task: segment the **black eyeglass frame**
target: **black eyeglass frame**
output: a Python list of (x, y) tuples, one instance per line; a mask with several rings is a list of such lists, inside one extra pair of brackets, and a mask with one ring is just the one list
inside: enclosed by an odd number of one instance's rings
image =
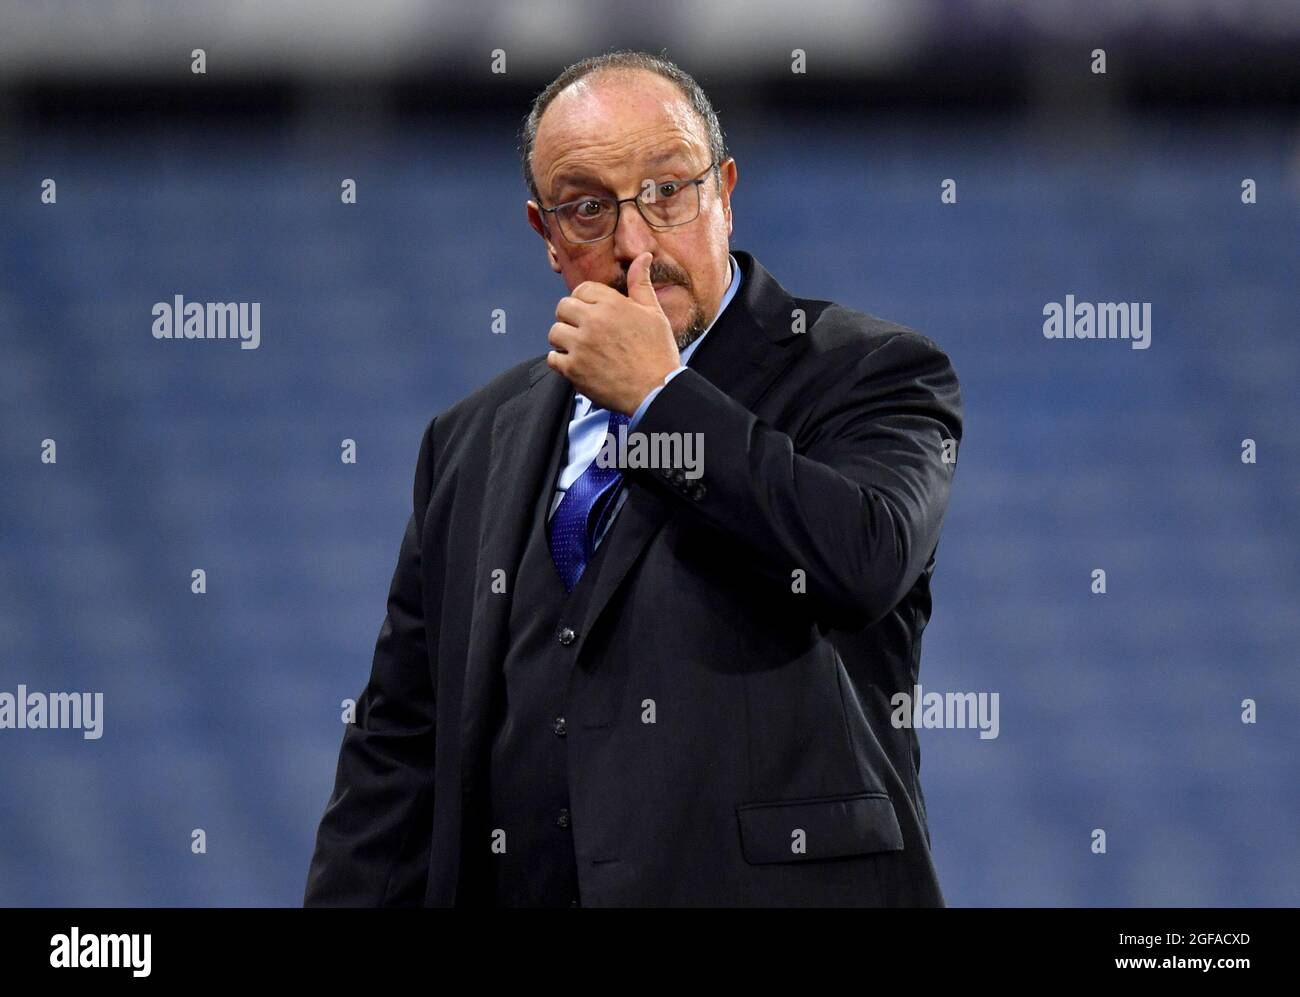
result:
[[(614, 221), (609, 233), (596, 239), (584, 240), (574, 240), (570, 238), (556, 216), (556, 226), (567, 243), (578, 245), (584, 245), (596, 243), (612, 237), (616, 233), (621, 214), (622, 203), (635, 202), (639, 213), (648, 226), (657, 231), (666, 230), (688, 224), (698, 219), (702, 193), (698, 188), (706, 182), (710, 173), (716, 171), (721, 164), (721, 160), (713, 160), (700, 175), (681, 182), (683, 191), (688, 184), (697, 187), (697, 213), (691, 219), (669, 225), (656, 224), (648, 219), (642, 209), (641, 194), (622, 199), (614, 199), (591, 195), (580, 197), (548, 208), (538, 204), (539, 209), (542, 213), (555, 215), (562, 209), (587, 200), (613, 200), (615, 205)], [(671, 196), (675, 197), (682, 193), (680, 189)], [(656, 190), (660, 182), (656, 182)]]

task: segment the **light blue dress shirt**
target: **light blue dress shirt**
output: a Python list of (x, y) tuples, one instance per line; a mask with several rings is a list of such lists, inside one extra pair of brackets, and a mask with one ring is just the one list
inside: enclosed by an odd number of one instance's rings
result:
[[(595, 459), (604, 443), (609, 424), (609, 410), (595, 407), (590, 399), (580, 393), (575, 393), (573, 410), (570, 418), (565, 461), (558, 479), (548, 518), (553, 515), (568, 488), (574, 483)], [(729, 254), (730, 284), (720, 304), (717, 314), (703, 333), (680, 352), (681, 364), (664, 378), (663, 383), (652, 390), (641, 403), (627, 425), (629, 432), (633, 430), (657, 395), (670, 380), (685, 369), (690, 358), (734, 297), (740, 285), (742, 273), (734, 257)], [(613, 513), (608, 517), (594, 543), (598, 546), (627, 499), (627, 489), (620, 489), (620, 494)]]

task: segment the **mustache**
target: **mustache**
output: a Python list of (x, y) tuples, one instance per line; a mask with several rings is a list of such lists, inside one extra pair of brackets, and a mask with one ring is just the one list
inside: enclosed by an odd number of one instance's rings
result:
[[(674, 265), (658, 262), (651, 263), (649, 278), (652, 284), (677, 284), (689, 290), (691, 285), (689, 276), (682, 270)], [(627, 272), (623, 271), (618, 277), (609, 282), (609, 286), (627, 297)]]

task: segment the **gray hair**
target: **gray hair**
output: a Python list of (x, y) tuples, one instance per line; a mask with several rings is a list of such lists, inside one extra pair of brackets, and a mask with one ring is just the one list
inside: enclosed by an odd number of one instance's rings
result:
[(693, 77), (665, 57), (634, 50), (621, 50), (586, 58), (569, 66), (534, 99), (520, 131), (520, 149), (525, 182), (534, 200), (541, 201), (532, 168), (531, 158), (540, 121), (546, 109), (559, 93), (573, 83), (596, 72), (608, 70), (643, 70), (658, 74), (676, 85), (704, 125), (715, 173), (720, 181), (720, 165), (728, 155), (722, 130), (716, 113), (708, 97)]

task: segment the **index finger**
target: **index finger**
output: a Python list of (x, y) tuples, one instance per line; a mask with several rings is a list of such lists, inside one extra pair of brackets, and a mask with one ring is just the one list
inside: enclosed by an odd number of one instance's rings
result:
[(590, 304), (594, 304), (605, 299), (611, 294), (622, 297), (617, 291), (605, 284), (589, 280), (579, 284), (570, 292), (570, 296)]

